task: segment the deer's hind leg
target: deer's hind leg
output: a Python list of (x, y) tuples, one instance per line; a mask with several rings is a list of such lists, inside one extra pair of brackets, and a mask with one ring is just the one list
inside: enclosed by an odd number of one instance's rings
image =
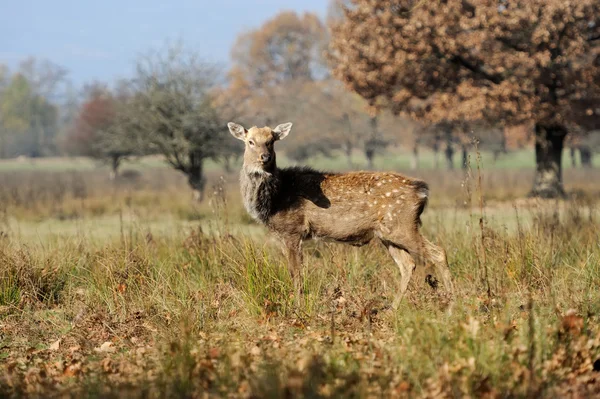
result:
[[(437, 274), (442, 281), (446, 290), (452, 295), (453, 290), (453, 286), (447, 261), (445, 251), (428, 240), (420, 233), (418, 227), (412, 230), (398, 229), (392, 231), (389, 228), (386, 233), (382, 235), (390, 253), (400, 268), (401, 272), (401, 288), (400, 297), (403, 297), (414, 268), (415, 260), (419, 258), (429, 262), (433, 264)], [(409, 263), (412, 266), (410, 275), (406, 272), (407, 266), (401, 266)], [(408, 275), (408, 278), (403, 277)]]
[(400, 289), (393, 302), (393, 308), (397, 309), (404, 296), (416, 265), (412, 256), (405, 250), (396, 246), (391, 243), (387, 243), (388, 251), (398, 266), (400, 271)]

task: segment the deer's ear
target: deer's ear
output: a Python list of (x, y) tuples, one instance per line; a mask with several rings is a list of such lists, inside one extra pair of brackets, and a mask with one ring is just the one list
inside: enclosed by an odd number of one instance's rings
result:
[(247, 131), (244, 127), (238, 124), (231, 122), (230, 121), (227, 125), (231, 134), (236, 138), (243, 141), (245, 140)]
[(285, 138), (289, 133), (292, 127), (292, 123), (288, 122), (288, 123), (281, 124), (276, 127), (273, 131), (273, 134), (276, 140), (281, 140)]

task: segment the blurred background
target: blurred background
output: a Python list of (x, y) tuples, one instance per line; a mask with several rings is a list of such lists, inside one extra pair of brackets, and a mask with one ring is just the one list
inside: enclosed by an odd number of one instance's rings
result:
[[(204, 398), (441, 397), (600, 397), (600, 207), (600, 0), (206, 0), (4, 1), (0, 10), (0, 397)], [(421, 260), (399, 309), (389, 307), (400, 290), (399, 271), (379, 239), (359, 248), (316, 240), (305, 243), (301, 296), (292, 280), (277, 238), (249, 217), (240, 200), (239, 177), (244, 145), (229, 134), (227, 122), (253, 127), (294, 122), (290, 135), (276, 145), (278, 166), (307, 165), (326, 171), (387, 170), (423, 178), (430, 186), (429, 204), (423, 215), (423, 234), (446, 251), (455, 288), (453, 297), (442, 291)]]
[[(487, 200), (520, 198), (528, 194), (544, 197), (594, 193), (600, 141), (598, 130), (598, 92), (593, 82), (598, 75), (597, 5), (591, 3), (558, 10), (536, 4), (546, 14), (567, 15), (572, 19), (531, 20), (528, 5), (503, 1), (492, 7), (433, 9), (416, 1), (411, 16), (405, 16), (401, 8), (340, 0), (224, 2), (176, 1), (168, 4), (155, 1), (108, 2), (83, 5), (63, 0), (50, 3), (16, 2), (5, 8), (0, 18), (0, 200), (5, 218), (41, 213), (44, 217), (75, 218), (90, 212), (112, 212), (124, 197), (131, 203), (180, 201), (185, 211), (198, 217), (198, 202), (216, 187), (235, 187), (243, 146), (227, 133), (226, 122), (234, 121), (248, 127), (294, 122), (293, 134), (278, 146), (279, 165), (306, 164), (329, 170), (378, 169), (402, 171), (428, 179), (438, 203), (464, 203), (465, 180), (485, 170), (481, 187)], [(453, 12), (460, 9), (459, 17), (473, 22), (469, 29), (457, 30)], [(491, 12), (498, 17), (482, 25), (478, 18)]]

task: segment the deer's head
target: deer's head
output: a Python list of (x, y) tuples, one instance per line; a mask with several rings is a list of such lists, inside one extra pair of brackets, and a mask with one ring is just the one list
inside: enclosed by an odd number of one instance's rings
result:
[(293, 123), (286, 123), (278, 125), (275, 129), (264, 127), (263, 128), (253, 127), (247, 130), (242, 126), (231, 121), (228, 125), (230, 133), (237, 139), (244, 141), (245, 145), (244, 162), (245, 167), (257, 172), (270, 171), (275, 165), (275, 157), (274, 142), (285, 138), (289, 133)]

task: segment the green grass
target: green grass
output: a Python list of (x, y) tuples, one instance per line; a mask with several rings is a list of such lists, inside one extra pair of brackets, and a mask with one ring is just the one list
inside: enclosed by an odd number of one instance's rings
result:
[[(7, 171), (33, 171), (37, 170), (54, 171), (83, 171), (100, 169), (108, 172), (108, 167), (100, 162), (85, 158), (63, 158), (18, 159), (0, 160), (0, 172)], [(487, 152), (482, 152), (482, 168), (487, 169), (518, 169), (533, 168), (535, 164), (534, 152), (530, 149), (522, 149), (503, 154), (494, 162), (492, 154)], [(375, 157), (374, 165), (376, 169), (410, 170), (411, 154), (403, 149), (393, 149)], [(301, 164), (308, 164), (318, 169), (329, 170), (344, 170), (349, 169), (348, 160), (339, 154), (330, 158), (319, 156), (312, 157)], [(126, 161), (123, 165), (122, 169), (142, 170), (156, 168), (165, 168), (169, 167), (160, 156), (152, 156), (130, 161)], [(419, 168), (425, 170), (434, 170), (434, 153), (425, 149), (420, 151), (419, 160)], [(367, 162), (362, 152), (355, 151), (352, 156), (353, 168), (367, 168)], [(285, 153), (283, 151), (278, 157), (279, 163), (283, 166), (292, 165), (298, 163), (285, 157)], [(206, 166), (207, 172), (214, 172), (223, 169), (220, 165), (208, 159)], [(565, 169), (571, 169), (571, 162), (568, 150), (563, 153), (563, 165)], [(462, 160), (460, 152), (456, 152), (453, 161), (455, 169), (460, 169)], [(447, 163), (442, 152), (439, 153), (439, 168), (447, 169)], [(469, 154), (472, 164), (476, 164), (476, 154), (472, 150)], [(596, 156), (593, 161), (595, 167), (600, 167), (600, 157)], [(236, 170), (240, 166), (239, 162), (233, 166)]]
[[(462, 171), (418, 171), (432, 187), (431, 201), (423, 216), (423, 233), (446, 249), (456, 290), (452, 303), (442, 289), (434, 290), (425, 283), (429, 265), (418, 266), (406, 297), (396, 311), (389, 307), (399, 288), (398, 269), (383, 247), (375, 241), (361, 248), (323, 242), (306, 242), (301, 297), (297, 296), (276, 239), (248, 218), (241, 204), (236, 172), (223, 177), (218, 169), (210, 171), (206, 201), (195, 204), (183, 176), (165, 168), (141, 167), (140, 181), (120, 184), (108, 181), (105, 170), (14, 170), (0, 175), (0, 394), (4, 397), (383, 397), (564, 397), (569, 391), (586, 398), (600, 393), (594, 364), (600, 357), (600, 268), (598, 178), (596, 170), (566, 170), (565, 185), (579, 198), (568, 201), (538, 201), (519, 198), (530, 188), (532, 172), (522, 169), (484, 170), (481, 189), (475, 176), (465, 176)], [(479, 194), (483, 195), (483, 215), (479, 206)]]
[[(306, 244), (302, 297), (297, 299), (281, 253), (262, 227), (243, 222), (231, 213), (240, 203), (229, 203), (227, 218), (223, 209), (199, 221), (181, 220), (174, 213), (155, 215), (147, 221), (131, 208), (120, 217), (105, 215), (60, 221), (51, 219), (38, 222), (11, 218), (0, 242), (0, 321), (2, 328), (0, 376), (0, 395), (14, 395), (113, 397), (179, 397), (212, 396), (255, 397), (476, 396), (556, 397), (573, 388), (583, 397), (597, 392), (592, 365), (600, 356), (600, 291), (599, 215), (594, 203), (547, 202), (516, 205), (499, 203), (486, 207), (482, 243), (478, 208), (430, 207), (424, 215), (424, 232), (447, 249), (456, 290), (451, 310), (446, 296), (423, 283), (427, 268), (420, 267), (399, 310), (387, 309), (397, 291), (398, 271), (382, 246), (375, 242), (362, 248), (325, 243)], [(49, 349), (59, 339), (59, 348)]]

